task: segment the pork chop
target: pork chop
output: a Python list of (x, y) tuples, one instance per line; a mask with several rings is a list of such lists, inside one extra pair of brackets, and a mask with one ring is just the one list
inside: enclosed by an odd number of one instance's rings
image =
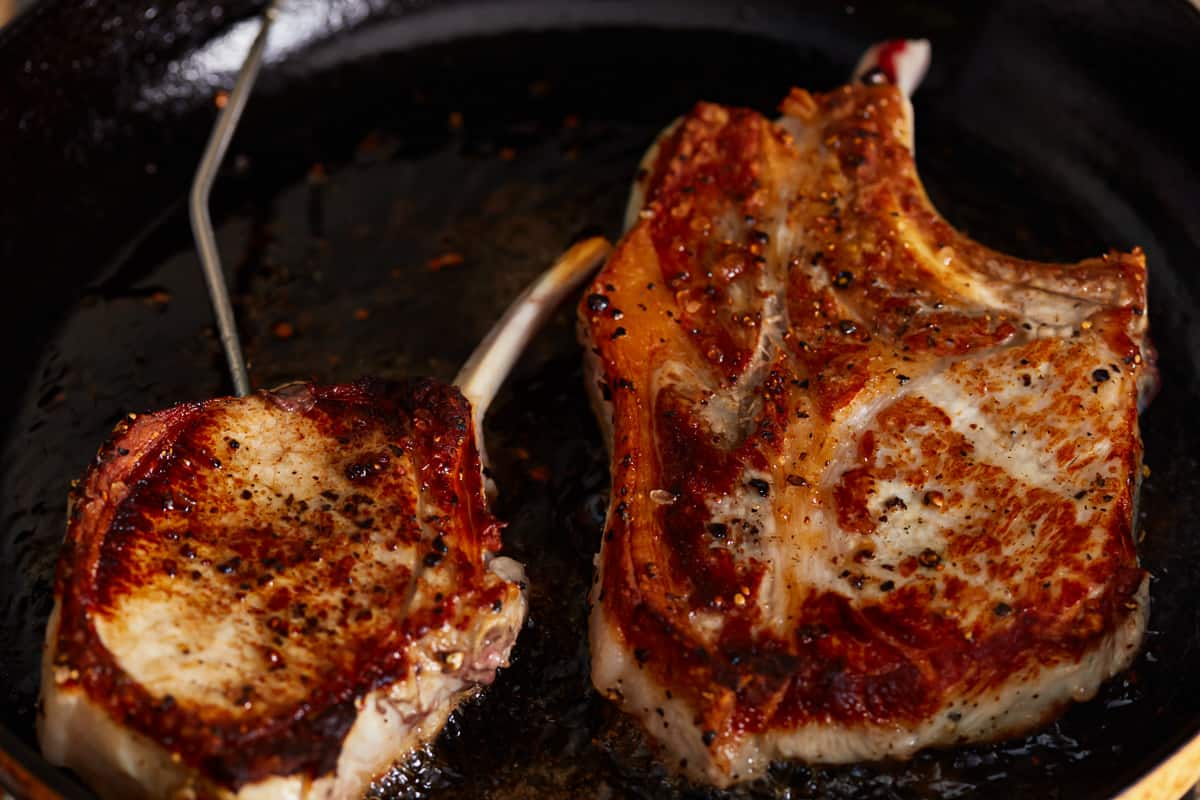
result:
[(775, 759), (841, 762), (910, 756), (921, 748), (999, 739), (1041, 724), (1130, 664), (1142, 639), (1148, 608), (1146, 572), (1139, 566), (1132, 532), (1142, 455), (1137, 412), (1154, 386), (1153, 352), (1147, 338), (1145, 258), (1139, 249), (1068, 264), (1037, 263), (996, 253), (955, 231), (932, 207), (914, 170), (910, 107), (903, 92), (877, 75), (823, 95), (792, 89), (776, 123), (751, 110), (701, 103), (665, 133), (645, 164), (627, 233), (578, 308), (595, 408), (610, 445), (612, 492), (593, 593), (590, 629), (593, 683), (657, 739), (668, 763), (693, 779), (722, 786), (756, 777)]
[(418, 745), (435, 737), (460, 700), (491, 682), (506, 660), (527, 613), (523, 567), (499, 552), (501, 524), (487, 511), (477, 426), (505, 374), (557, 302), (588, 275), (608, 251), (596, 238), (576, 245), (518, 299), (465, 366), (454, 387), (427, 379), (393, 383), (371, 379), (334, 387), (302, 383), (242, 398), (222, 398), (129, 417), (119, 425), (73, 492), (43, 660), (39, 737), (46, 759), (72, 768), (103, 796), (113, 798), (357, 798), (379, 776)]
[(436, 733), (463, 694), (491, 681), (516, 638), (525, 614), (521, 567), (510, 559), (489, 557), (500, 545), (498, 523), (485, 511), (469, 407), (457, 389), (424, 381), (397, 385), (374, 382), (325, 387), (302, 383), (278, 392), (185, 405), (123, 421), (73, 495), (68, 538), (57, 579), (58, 606), (51, 623), (45, 660), (43, 750), (52, 761), (65, 761), (109, 797), (223, 796), (250, 786), (273, 797), (355, 797), (400, 754)]

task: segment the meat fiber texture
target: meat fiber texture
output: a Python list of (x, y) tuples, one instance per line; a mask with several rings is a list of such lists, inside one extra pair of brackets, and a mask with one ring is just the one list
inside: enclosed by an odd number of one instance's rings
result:
[(471, 409), (459, 390), (432, 381), (366, 382), (338, 386), (296, 385), (243, 398), (188, 404), (123, 420), (74, 492), (45, 654), (40, 740), (47, 759), (70, 767), (107, 798), (355, 798), (412, 747), (435, 736), (458, 701), (491, 681), (507, 658), (527, 610), (520, 564), (493, 554), (500, 548), (499, 525), (486, 509)]
[(793, 89), (776, 123), (752, 111), (702, 103), (665, 133), (644, 163), (628, 232), (578, 307), (594, 405), (610, 443), (612, 492), (592, 599), (590, 630), (593, 684), (641, 722), (671, 765), (695, 780), (723, 786), (759, 776), (773, 759), (841, 762), (910, 756), (921, 748), (999, 739), (1040, 725), (1129, 665), (1141, 642), (1148, 611), (1147, 578), (1135, 551), (1134, 518), (1142, 455), (1137, 413), (1156, 382), (1147, 333), (1145, 260), (1140, 249), (1067, 264), (1036, 263), (999, 254), (954, 231), (933, 209), (914, 170), (910, 104), (897, 88), (854, 84), (820, 96)]

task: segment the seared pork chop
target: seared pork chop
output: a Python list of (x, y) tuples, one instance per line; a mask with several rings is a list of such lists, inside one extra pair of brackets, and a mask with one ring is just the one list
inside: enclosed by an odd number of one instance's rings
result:
[(302, 796), (306, 776), (317, 778), (310, 796), (352, 796), (419, 740), (437, 732), (462, 693), (490, 681), (505, 659), (525, 616), (520, 565), (488, 554), (500, 549), (499, 526), (485, 509), (468, 403), (455, 388), (426, 381), (399, 385), (369, 382), (327, 387), (302, 384), (241, 399), (220, 399), (134, 417), (121, 424), (73, 495), (69, 533), (57, 580), (60, 603), (49, 631), (53, 652), (45, 661), (43, 748), (53, 761), (69, 750), (92, 748), (104, 757), (71, 763), (108, 796), (213, 794), (250, 785), (278, 796)]
[(72, 494), (67, 537), (60, 561), (44, 659), (39, 737), (47, 759), (71, 767), (105, 797), (353, 798), (415, 746), (436, 736), (460, 699), (491, 682), (506, 660), (526, 614), (522, 565), (500, 555), (500, 524), (487, 512), (476, 422), (523, 346), (561, 297), (585, 278), (608, 250), (600, 239), (579, 244), (520, 298), (459, 375), (460, 390), (428, 379), (397, 383), (369, 380), (334, 387), (303, 383), (246, 397), (187, 404), (123, 420)]
[(920, 748), (1003, 738), (1040, 724), (1129, 664), (1141, 641), (1148, 609), (1146, 574), (1135, 556), (1133, 517), (1141, 467), (1138, 409), (1156, 380), (1146, 325), (1145, 260), (1138, 249), (1069, 264), (1036, 263), (996, 253), (953, 230), (932, 208), (914, 168), (908, 98), (878, 75), (820, 96), (793, 89), (775, 123), (752, 111), (702, 103), (665, 133), (648, 159), (631, 218), (635, 222), (589, 290), (579, 309), (597, 412), (610, 444), (612, 495), (598, 565), (590, 629), (593, 684), (643, 723), (672, 765), (694, 779), (723, 786), (758, 776), (774, 758), (835, 762), (910, 756)]

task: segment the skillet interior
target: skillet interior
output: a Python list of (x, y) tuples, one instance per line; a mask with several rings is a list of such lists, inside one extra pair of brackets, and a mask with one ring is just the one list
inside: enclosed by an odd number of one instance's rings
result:
[[(1151, 327), (1162, 359), (1163, 389), (1143, 421), (1151, 474), (1143, 494), (1143, 560), (1155, 576), (1148, 646), (1132, 672), (1040, 734), (1004, 745), (921, 755), (909, 764), (820, 769), (781, 766), (741, 796), (1104, 796), (1129, 783), (1199, 729), (1200, 623), (1194, 597), (1200, 585), (1200, 477), (1197, 473), (1200, 333), (1194, 320), (1200, 233), (1191, 217), (1200, 204), (1197, 156), (1178, 111), (1200, 90), (1195, 53), (1200, 21), (1186, 4), (1095, 16), (1081, 6), (1004, 5), (959, 17), (919, 4), (886, 11), (829, 4), (800, 12), (783, 3), (748, 6), (594, 3), (400, 5), (380, 13), (345, 1), (318, 13), (305, 45), (267, 69), (216, 193), (216, 215), (256, 387), (304, 376), (335, 382), (367, 373), (393, 377), (426, 373), (448, 378), (510, 298), (570, 240), (587, 231), (615, 236), (629, 178), (644, 146), (664, 123), (700, 98), (770, 109), (793, 82), (820, 89), (841, 82), (861, 47), (881, 36), (924, 34), (934, 38), (935, 66), (916, 100), (918, 161), (934, 201), (950, 219), (984, 242), (1028, 257), (1068, 259), (1141, 243), (1151, 260)], [(0, 743), (36, 769), (32, 730), (38, 659), (66, 490), (120, 414), (229, 392), (181, 202), (211, 115), (212, 69), (237, 62), (217, 43), (254, 5), (231, 3), (220, 17), (145, 15), (150, 4), (108, 3), (100, 12), (125, 18), (122, 32), (88, 33), (66, 3), (49, 3), (0, 40), (0, 74), (25, 74), (0, 108), (0, 260), (28, 277), (28, 289), (2, 297), (18, 393), (4, 397), (9, 425), (1, 452), (4, 526), (0, 531)], [(534, 604), (511, 669), (453, 722), (434, 748), (380, 787), (383, 795), (455, 797), (704, 796), (667, 780), (629, 724), (588, 688), (584, 602), (605, 505), (606, 462), (584, 398), (568, 312), (537, 341), (497, 401), (487, 424), (509, 549), (529, 566)], [(54, 88), (102, 93), (76, 108)], [(464, 262), (434, 272), (429, 260), (452, 251)], [(43, 62), (52, 30), (66, 52)], [(691, 20), (702, 29), (658, 29), (670, 19)], [(126, 49), (102, 60), (103, 42)]]

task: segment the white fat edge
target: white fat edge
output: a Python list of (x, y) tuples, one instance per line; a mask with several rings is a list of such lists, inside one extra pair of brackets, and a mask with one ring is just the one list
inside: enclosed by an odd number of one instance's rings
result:
[[(463, 646), (462, 635), (438, 631), (422, 639), (411, 653), (413, 669), (409, 678), (369, 692), (356, 701), (356, 718), (341, 745), (335, 769), (315, 779), (299, 774), (270, 776), (230, 792), (209, 784), (193, 770), (177, 762), (163, 745), (113, 720), (102, 707), (92, 702), (77, 685), (60, 690), (50, 658), (45, 662), (43, 681), (43, 716), (39, 721), (39, 736), (48, 761), (75, 769), (104, 797), (183, 797), (198, 794), (252, 800), (259, 798), (308, 800), (359, 797), (371, 783), (418, 746), (437, 737), (448, 716), (462, 698), (476, 689), (475, 680), (445, 666), (444, 653)], [(524, 616), (523, 604), (497, 613), (514, 638)], [(481, 613), (465, 636), (473, 642), (482, 642), (495, 622)], [(49, 633), (57, 635), (58, 610), (52, 615)]]
[(50, 763), (72, 769), (101, 796), (109, 800), (144, 797), (173, 797), (186, 790), (191, 782), (189, 772), (174, 761), (168, 751), (152, 739), (116, 722), (101, 706), (92, 701), (78, 684), (63, 684), (58, 673), (62, 668), (54, 664), (61, 611), (61, 603), (56, 599), (47, 630), (47, 647), (43, 659), (37, 734), (42, 754)]
[(408, 652), (410, 671), (408, 678), (371, 691), (356, 701), (356, 718), (342, 743), (335, 769), (313, 780), (304, 774), (274, 777), (244, 788), (237, 795), (240, 800), (255, 798), (295, 797), (304, 800), (337, 800), (361, 797), (372, 782), (421, 745), (431, 741), (440, 733), (449, 715), (462, 700), (478, 691), (479, 685), (470, 668), (447, 664), (447, 653), (480, 649), (493, 629), (505, 628), (511, 643), (515, 638), (525, 616), (524, 602), (498, 612), (475, 614), (467, 631), (436, 630), (419, 640)]
[(680, 116), (675, 118), (659, 132), (640, 160), (630, 190), (624, 215), (623, 232), (629, 232), (637, 223), (645, 204), (647, 183), (649, 182), (663, 142), (675, 132), (684, 119)]
[(847, 763), (907, 758), (926, 748), (998, 740), (1024, 732), (1044, 723), (1069, 702), (1083, 702), (1094, 697), (1102, 683), (1128, 668), (1135, 658), (1144, 635), (1149, 609), (1148, 578), (1133, 598), (1138, 607), (1121, 626), (1078, 661), (1067, 661), (1048, 667), (1033, 664), (998, 687), (957, 696), (916, 724), (894, 725), (845, 724), (830, 722), (814, 722), (789, 730), (776, 729), (744, 739), (732, 754), (732, 766), (745, 780), (755, 777), (771, 760), (798, 759), (818, 763)]
[(664, 745), (671, 758), (667, 765), (675, 770), (684, 758), (688, 763), (687, 772), (719, 785), (722, 773), (713, 763), (711, 751), (703, 745), (702, 734), (695, 724), (696, 711), (677, 694), (667, 697), (670, 687), (659, 683), (637, 661), (628, 644), (621, 635), (619, 625), (608, 617), (603, 603), (594, 603), (590, 617), (589, 631), (592, 660), (591, 676), (594, 687), (603, 695), (640, 721), (647, 733)]

